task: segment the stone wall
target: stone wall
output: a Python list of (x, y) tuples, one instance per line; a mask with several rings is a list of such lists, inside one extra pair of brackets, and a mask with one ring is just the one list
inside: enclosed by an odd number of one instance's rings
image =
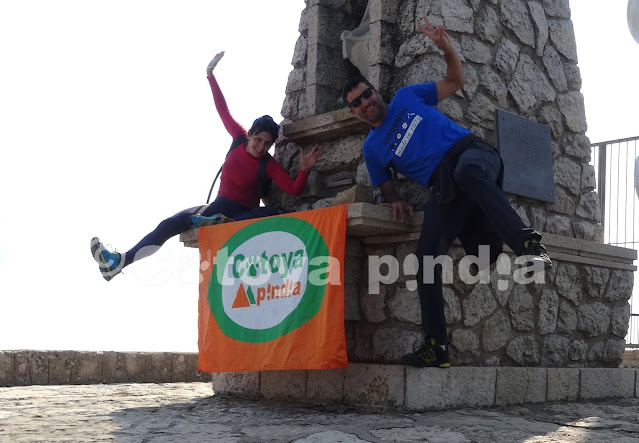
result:
[[(555, 184), (555, 200), (553, 204), (509, 194), (510, 201), (525, 221), (537, 230), (599, 242), (603, 241), (599, 201), (595, 192), (595, 170), (590, 164), (591, 148), (585, 133), (587, 128), (574, 35), (568, 0), (469, 0), (371, 0), (370, 80), (387, 98), (404, 85), (440, 80), (446, 73), (445, 61), (439, 49), (416, 29), (416, 23), (425, 14), (434, 25), (445, 24), (462, 61), (468, 82), (462, 90), (439, 105), (440, 110), (458, 123), (495, 143), (495, 109), (502, 109), (551, 126)], [(364, 1), (334, 0), (309, 0), (300, 23), (300, 34), (292, 60), (294, 68), (289, 77), (282, 113), (288, 124), (339, 109), (339, 89), (352, 70), (343, 59), (339, 35), (342, 30), (356, 27), (366, 6)], [(380, 201), (379, 192), (371, 187), (360, 151), (367, 128), (362, 127), (348, 136), (324, 141), (328, 157), (311, 176), (309, 188), (302, 199), (289, 198), (276, 190), (274, 199), (289, 211), (330, 205), (335, 194), (357, 184), (365, 188), (362, 201)], [(306, 140), (298, 144), (292, 136), (278, 142), (275, 155), (295, 175), (298, 166), (297, 153), (300, 145), (306, 147), (315, 141)], [(429, 196), (410, 181), (400, 180), (400, 193), (411, 203), (419, 208)]]
[[(630, 313), (629, 299), (633, 285), (632, 258), (625, 264), (611, 262), (601, 255), (588, 263), (574, 262), (579, 257), (560, 253), (555, 241), (566, 244), (561, 238), (553, 236), (548, 246), (556, 267), (547, 274), (542, 284), (517, 284), (513, 282), (512, 271), (496, 267), (490, 274), (490, 283), (469, 285), (460, 279), (458, 272), (452, 274), (452, 284), (445, 284), (443, 290), (450, 347), (451, 361), (457, 366), (617, 367), (622, 362)], [(406, 257), (415, 251), (415, 235), (386, 239), (365, 239), (365, 244), (348, 244), (345, 276), (346, 330), (349, 362), (399, 362), (401, 355), (410, 352), (422, 342), (421, 319), (414, 270), (405, 270)], [(395, 284), (381, 284), (379, 294), (370, 293), (367, 283), (367, 256), (396, 256), (400, 265), (400, 278)], [(460, 245), (454, 245), (449, 253), (457, 270), (464, 252)]]
[[(632, 291), (634, 251), (620, 249), (603, 258), (597, 252), (604, 247), (599, 202), (595, 189), (595, 170), (590, 164), (591, 149), (588, 137), (576, 47), (568, 0), (370, 0), (369, 79), (387, 100), (404, 85), (440, 80), (446, 73), (446, 64), (440, 50), (416, 29), (416, 23), (426, 14), (433, 25), (446, 25), (463, 65), (468, 80), (463, 89), (440, 104), (439, 109), (459, 124), (495, 143), (495, 111), (500, 108), (551, 127), (555, 203), (549, 203), (510, 194), (509, 200), (524, 222), (553, 240), (549, 252), (556, 265), (542, 285), (510, 285), (503, 291), (495, 285), (467, 285), (458, 280), (444, 287), (452, 364), (487, 366), (616, 366), (621, 362), (630, 311), (628, 303)], [(298, 167), (297, 151), (318, 142), (326, 148), (326, 158), (313, 172), (302, 198), (293, 198), (275, 190), (273, 200), (289, 212), (348, 202), (380, 203), (379, 190), (372, 188), (360, 150), (368, 128), (355, 122), (347, 109), (340, 109), (339, 88), (354, 69), (341, 58), (340, 30), (356, 28), (367, 2), (343, 0), (308, 0), (302, 19), (282, 113), (286, 120), (283, 126), (284, 137), (277, 142), (275, 157), (294, 175)], [(373, 363), (395, 362), (421, 340), (420, 311), (414, 284), (407, 285), (408, 278), (382, 287), (381, 295), (368, 291), (366, 263), (368, 255), (392, 255), (400, 260), (414, 250), (417, 233), (400, 236), (360, 237), (360, 242), (350, 240), (347, 246), (346, 299), (348, 360)], [(428, 191), (400, 176), (397, 182), (400, 194), (418, 210), (429, 197)], [(458, 261), (463, 252), (456, 246), (449, 253)], [(627, 255), (623, 265), (614, 256)]]
[(54, 385), (116, 383), (158, 383), (211, 381), (211, 374), (197, 371), (198, 363), (198, 353), (170, 353), (110, 352), (51, 351), (18, 350), (14, 351), (0, 351), (0, 386)]

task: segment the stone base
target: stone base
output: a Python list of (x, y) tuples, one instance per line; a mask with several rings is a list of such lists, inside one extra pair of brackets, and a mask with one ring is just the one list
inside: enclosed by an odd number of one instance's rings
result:
[(212, 374), (214, 394), (253, 398), (259, 397), (316, 404), (341, 404), (373, 406), (414, 410), (435, 410), (463, 407), (499, 406), (556, 401), (597, 400), (612, 398), (638, 398), (639, 386), (639, 370), (622, 368), (538, 368), (516, 367), (455, 367), (447, 369), (431, 368), (414, 368), (397, 365), (351, 364), (346, 368), (334, 370), (280, 371)]

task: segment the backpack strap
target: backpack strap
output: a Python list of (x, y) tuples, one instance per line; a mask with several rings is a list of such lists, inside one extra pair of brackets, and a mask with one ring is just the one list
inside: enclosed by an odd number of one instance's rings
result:
[(266, 176), (266, 167), (272, 156), (267, 152), (260, 160), (258, 168), (258, 199), (261, 199), (265, 197), (269, 194), (271, 184), (271, 180)]
[[(232, 143), (226, 155), (228, 158), (229, 153), (238, 146), (249, 141), (246, 134), (241, 134), (233, 139)], [(206, 202), (208, 205), (216, 182), (220, 175), (222, 171), (222, 165), (216, 175), (211, 186)]]

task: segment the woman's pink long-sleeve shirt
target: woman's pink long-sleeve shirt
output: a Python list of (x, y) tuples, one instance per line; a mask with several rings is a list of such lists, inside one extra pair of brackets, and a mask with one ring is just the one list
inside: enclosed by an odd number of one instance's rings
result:
[[(259, 207), (258, 190), (258, 169), (260, 160), (252, 156), (246, 151), (247, 143), (243, 143), (229, 153), (223, 165), (218, 196), (228, 198), (250, 208)], [(292, 195), (299, 196), (303, 191), (309, 175), (300, 169), (295, 181), (290, 177), (287, 171), (272, 157), (268, 162), (266, 168), (266, 175), (274, 181), (280, 189)], [(248, 132), (241, 125), (234, 120), (229, 111), (223, 94), (214, 76), (208, 77), (217, 111), (226, 129), (233, 139)]]

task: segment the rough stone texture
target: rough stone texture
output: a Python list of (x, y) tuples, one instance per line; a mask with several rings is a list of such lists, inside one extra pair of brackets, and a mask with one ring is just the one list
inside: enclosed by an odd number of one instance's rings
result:
[(630, 319), (630, 304), (624, 304), (623, 306), (617, 307), (612, 308), (611, 313), (611, 317), (612, 333), (619, 337), (624, 338), (628, 332)]
[(587, 336), (592, 337), (601, 335), (608, 331), (610, 323), (610, 308), (602, 303), (598, 302), (590, 304), (583, 304), (579, 306), (577, 327), (579, 331), (583, 331)]
[(565, 366), (567, 362), (570, 343), (569, 339), (565, 337), (554, 335), (543, 337), (543, 341), (541, 353), (541, 365), (547, 367), (558, 367)]
[(544, 48), (546, 44), (549, 34), (548, 29), (548, 25), (543, 7), (539, 3), (529, 2), (528, 4), (533, 21), (534, 22), (537, 36), (536, 41), (536, 51), (537, 55), (541, 56), (544, 52)]
[(263, 371), (260, 375), (260, 393), (264, 398), (271, 399), (296, 399), (301, 400), (306, 398), (306, 383), (307, 371), (297, 370), (290, 370), (286, 371)]
[(494, 404), (496, 372), (496, 368), (458, 368), (452, 367), (444, 371), (437, 368), (420, 369), (410, 367), (406, 368), (406, 385), (413, 387), (406, 392), (406, 407), (410, 409), (420, 409), (427, 410), (458, 407), (463, 404), (475, 406), (488, 406)]
[(421, 324), (421, 311), (414, 308), (419, 305), (419, 297), (416, 291), (410, 291), (406, 289), (397, 288), (396, 292), (389, 302), (389, 309), (391, 317), (401, 321), (405, 321), (417, 324)]
[[(317, 407), (280, 402), (227, 398), (212, 394), (210, 385), (205, 383), (183, 384), (169, 384), (20, 387), (0, 390), (0, 416), (7, 417), (0, 432), (0, 440), (9, 442), (32, 441), (183, 441), (191, 442), (218, 441), (284, 441), (297, 443), (328, 442), (360, 443), (369, 441), (384, 442), (405, 442), (416, 441), (498, 443), (536, 441), (572, 443), (595, 442), (630, 442), (634, 440), (633, 433), (639, 424), (639, 399), (623, 399), (586, 402), (529, 404), (482, 409), (466, 407), (451, 410), (416, 413), (412, 411), (327, 406)], [(69, 414), (69, 405), (73, 405), (73, 413)]]
[(547, 334), (555, 331), (557, 324), (557, 319), (559, 300), (557, 293), (553, 290), (549, 289), (544, 289), (539, 304), (539, 318), (538, 325), (540, 334)]
[(0, 351), (0, 387), (14, 386), (15, 382), (15, 353), (8, 351)]
[(487, 351), (495, 351), (504, 347), (508, 341), (511, 334), (511, 326), (509, 317), (504, 312), (499, 312), (490, 318), (484, 325), (482, 333), (482, 337), (483, 349)]
[(587, 126), (585, 118), (585, 107), (583, 95), (580, 92), (572, 91), (557, 97), (559, 108), (564, 116), (568, 129), (569, 129), (575, 132), (584, 132), (587, 130)]
[(533, 298), (525, 285), (517, 285), (513, 290), (510, 299), (510, 307), (511, 321), (514, 329), (524, 331), (528, 331), (534, 328)]
[(520, 110), (524, 113), (534, 107), (541, 101), (555, 101), (556, 93), (541, 70), (527, 54), (521, 54), (514, 75), (514, 79), (508, 86), (508, 90), (518, 105)]
[(560, 263), (558, 269), (555, 281), (559, 295), (568, 299), (577, 305), (580, 303), (582, 294), (580, 286), (578, 283), (579, 275), (579, 271), (576, 265), (565, 263)]
[(402, 355), (412, 352), (417, 346), (423, 342), (423, 334), (419, 332), (393, 328), (384, 328), (376, 331), (372, 338), (372, 356), (376, 361), (393, 362), (399, 362)]
[[(103, 379), (103, 352), (77, 352), (75, 358), (75, 367), (71, 374), (71, 383), (76, 384), (92, 384), (101, 382)], [(170, 378), (166, 381), (170, 382)]]
[(525, 366), (536, 366), (539, 362), (539, 346), (534, 337), (532, 336), (520, 336), (512, 340), (508, 345), (506, 349), (507, 355), (515, 361), (518, 365)]
[(345, 368), (322, 370), (311, 370), (307, 371), (306, 388), (307, 399), (324, 403), (342, 402), (344, 396), (344, 390)]
[(577, 400), (579, 391), (579, 384), (580, 370), (578, 369), (562, 368), (548, 368), (547, 377), (548, 384), (547, 389), (547, 401), (573, 401)]
[(213, 391), (217, 394), (232, 393), (242, 394), (244, 396), (249, 396), (258, 397), (260, 394), (260, 372), (230, 372), (228, 373), (222, 373), (214, 374), (212, 380)]
[(497, 307), (497, 303), (492, 295), (490, 285), (478, 284), (467, 298), (462, 301), (464, 316), (464, 324), (467, 326), (473, 326), (482, 319), (492, 313)]
[(550, 37), (558, 52), (573, 62), (577, 62), (577, 58), (576, 45), (572, 23), (568, 20), (548, 20)]
[(612, 398), (630, 398), (634, 396), (634, 390), (636, 371), (632, 369), (611, 369), (599, 368), (595, 369), (581, 370), (580, 377), (580, 399), (584, 400), (588, 400)]
[(535, 33), (524, 1), (520, 0), (502, 0), (500, 3), (500, 7), (502, 16), (502, 20), (506, 26), (512, 30), (517, 36), (521, 42), (534, 48), (535, 46)]
[(497, 368), (495, 404), (502, 406), (525, 403), (538, 403), (546, 401), (547, 373), (545, 368)]
[(604, 299), (612, 302), (629, 300), (632, 293), (634, 273), (629, 271), (616, 270), (612, 272), (607, 290), (604, 293)]
[[(72, 374), (75, 370), (76, 358), (76, 352), (72, 351), (54, 351), (49, 353), (48, 357), (49, 367), (49, 371), (48, 384), (55, 385), (64, 385), (72, 383)], [(100, 382), (103, 380), (100, 377)]]
[(577, 324), (577, 314), (575, 309), (572, 304), (564, 300), (560, 300), (558, 316), (557, 324), (557, 328), (558, 332), (571, 333), (576, 330)]
[(469, 352), (475, 355), (479, 355), (479, 339), (475, 333), (471, 331), (467, 330), (457, 329), (452, 334), (451, 344), (460, 352)]
[(349, 403), (360, 404), (374, 404), (390, 406), (400, 406), (404, 404), (404, 366), (351, 364), (345, 369), (344, 395), (345, 401)]

